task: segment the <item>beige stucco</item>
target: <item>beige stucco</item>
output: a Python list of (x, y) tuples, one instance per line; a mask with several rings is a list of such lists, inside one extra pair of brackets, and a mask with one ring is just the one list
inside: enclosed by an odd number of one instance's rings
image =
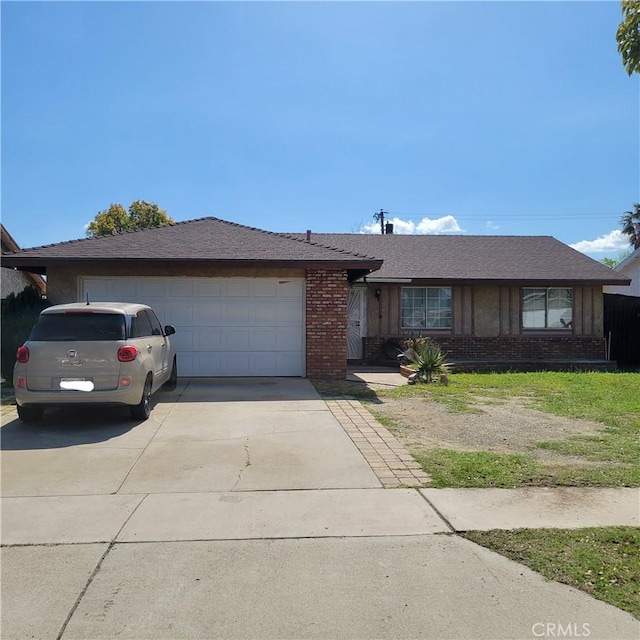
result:
[(611, 294), (616, 294), (628, 296), (640, 297), (640, 249), (636, 249), (632, 254), (616, 267), (617, 272), (631, 279), (631, 286), (604, 286), (604, 293)]
[(0, 290), (2, 299), (6, 298), (11, 293), (17, 294), (24, 290), (24, 288), (33, 284), (27, 273), (7, 268), (1, 268), (1, 279)]
[(80, 268), (74, 267), (48, 267), (48, 299), (53, 304), (59, 304), (77, 301), (79, 293), (79, 276), (139, 276), (172, 277), (305, 277), (304, 269), (245, 267), (230, 267), (193, 264), (186, 263), (153, 264), (133, 264), (125, 261), (106, 265), (84, 265)]

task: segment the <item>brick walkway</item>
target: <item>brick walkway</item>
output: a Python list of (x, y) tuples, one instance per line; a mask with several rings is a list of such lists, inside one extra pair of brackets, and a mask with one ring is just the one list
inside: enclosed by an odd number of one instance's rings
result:
[(363, 407), (359, 401), (355, 400), (341, 399), (343, 400), (325, 400), (328, 407), (365, 458), (384, 487), (388, 488), (402, 486), (415, 487), (424, 486), (431, 478), (421, 470), (420, 465), (416, 462), (403, 445)]

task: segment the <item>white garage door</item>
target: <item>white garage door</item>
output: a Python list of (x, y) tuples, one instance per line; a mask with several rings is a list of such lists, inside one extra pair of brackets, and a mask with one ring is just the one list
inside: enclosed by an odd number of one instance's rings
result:
[(303, 376), (305, 372), (303, 357), (304, 325), (304, 279), (252, 278), (215, 278), (85, 277), (80, 279), (80, 298), (95, 301), (122, 301), (148, 304), (156, 310), (162, 324), (173, 324), (177, 333), (171, 338), (177, 348), (179, 376)]

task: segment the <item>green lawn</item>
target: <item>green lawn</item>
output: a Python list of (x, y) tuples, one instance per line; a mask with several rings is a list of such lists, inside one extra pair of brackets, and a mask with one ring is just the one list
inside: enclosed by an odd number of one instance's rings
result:
[(546, 465), (530, 456), (474, 451), (432, 450), (416, 458), (433, 479), (431, 487), (502, 487), (533, 486), (640, 486), (640, 373), (578, 372), (537, 372), (531, 373), (451, 374), (449, 385), (415, 385), (377, 392), (382, 398), (421, 397), (446, 404), (451, 412), (476, 410), (484, 404), (503, 401), (511, 397), (523, 398), (528, 405), (541, 411), (562, 416), (589, 419), (607, 426), (595, 436), (584, 435), (573, 436), (565, 440), (537, 443), (538, 447), (585, 460), (585, 466), (570, 466)]
[(466, 538), (491, 549), (540, 573), (547, 578), (573, 586), (597, 598), (629, 612), (640, 619), (640, 528), (628, 527), (604, 527), (571, 530), (561, 529), (523, 529), (511, 531), (474, 531), (463, 534)]
[[(331, 396), (348, 395), (359, 398), (379, 417), (375, 402), (389, 398), (416, 397), (445, 403), (449, 412), (482, 412), (482, 406), (515, 397), (524, 398), (529, 406), (551, 414), (592, 420), (607, 426), (596, 436), (576, 436), (563, 441), (538, 443), (538, 446), (583, 459), (585, 467), (561, 467), (548, 465), (528, 455), (502, 454), (485, 451), (456, 451), (445, 449), (433, 449), (416, 458), (431, 476), (433, 487), (505, 487), (559, 485), (568, 486), (640, 486), (640, 373), (583, 373), (542, 372), (536, 373), (450, 374), (448, 386), (419, 385), (372, 391), (365, 386), (356, 384), (328, 383), (320, 392)], [(632, 527), (604, 527), (570, 530), (554, 529), (525, 529), (510, 531), (466, 532), (464, 537), (489, 548), (540, 573), (547, 578), (573, 586), (640, 618), (640, 529)]]

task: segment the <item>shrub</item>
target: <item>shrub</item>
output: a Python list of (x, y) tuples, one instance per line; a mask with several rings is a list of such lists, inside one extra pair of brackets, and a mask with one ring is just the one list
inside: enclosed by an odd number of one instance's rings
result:
[(28, 337), (42, 309), (48, 306), (47, 301), (43, 300), (38, 290), (28, 285), (22, 292), (16, 294), (10, 293), (6, 299), (2, 300), (1, 311), (2, 330), (0, 352), (0, 373), (7, 382), (11, 384), (16, 350)]
[(439, 345), (429, 338), (412, 338), (405, 342), (406, 351), (402, 354), (416, 372), (416, 381), (429, 383), (433, 381), (435, 377), (439, 378), (450, 371), (451, 363), (447, 362), (446, 355), (442, 350)]

